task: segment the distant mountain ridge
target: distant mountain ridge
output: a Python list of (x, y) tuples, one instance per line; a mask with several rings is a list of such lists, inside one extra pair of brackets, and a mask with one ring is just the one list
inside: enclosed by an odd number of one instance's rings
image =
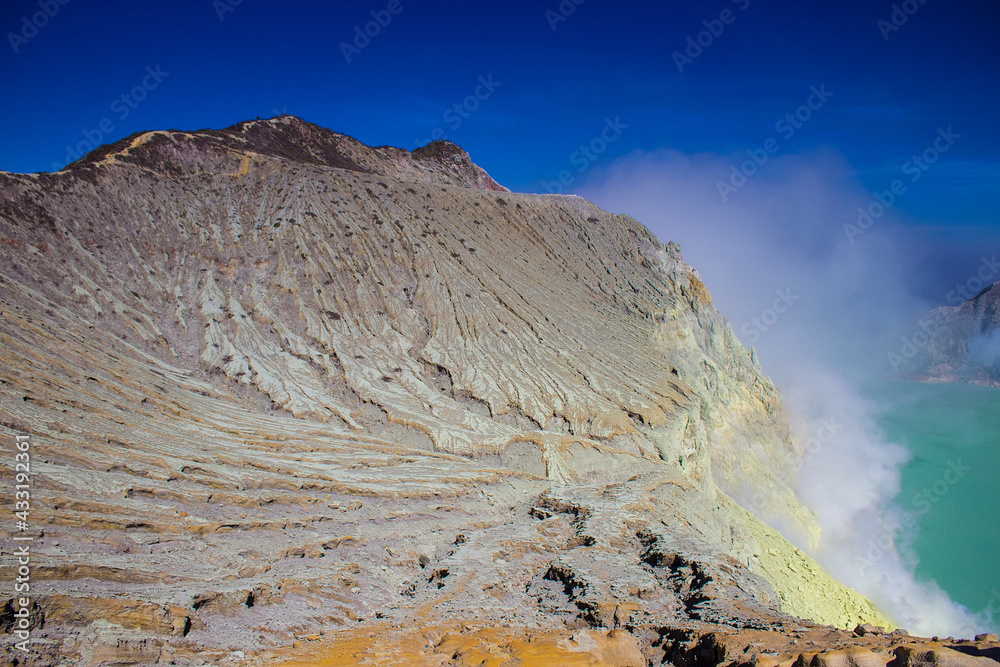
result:
[(1000, 281), (986, 287), (974, 297), (957, 306), (945, 306), (934, 309), (921, 319), (925, 336), (908, 342), (901, 354), (894, 370), (911, 379), (936, 382), (957, 382), (1000, 387)]

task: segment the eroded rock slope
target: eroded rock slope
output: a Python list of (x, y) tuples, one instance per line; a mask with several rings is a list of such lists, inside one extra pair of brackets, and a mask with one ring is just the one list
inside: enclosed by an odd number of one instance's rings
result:
[[(509, 193), (452, 144), (438, 142), (415, 152), (367, 145), (288, 116), (217, 131), (143, 133), (98, 150), (56, 174), (0, 174), (0, 410), (4, 440), (30, 433), (32, 446), (34, 653), (25, 664), (197, 663), (269, 664), (313, 650), (295, 641), (325, 636), (325, 651), (350, 651), (356, 664), (424, 664), (421, 652), (457, 640), (465, 664), (568, 664), (570, 653), (593, 664), (651, 664), (694, 648), (707, 634), (753, 630), (780, 636), (818, 622), (848, 628), (865, 621), (885, 622), (869, 602), (834, 579), (757, 517), (778, 520), (812, 540), (818, 528), (783, 481), (802, 453), (789, 434), (779, 394), (712, 305), (709, 293), (674, 244), (664, 244), (633, 219), (609, 214), (581, 198)], [(752, 498), (753, 515), (730, 498)], [(4, 580), (15, 572), (5, 546)], [(493, 650), (509, 657), (474, 662)], [(11, 628), (12, 602), (0, 617)]]

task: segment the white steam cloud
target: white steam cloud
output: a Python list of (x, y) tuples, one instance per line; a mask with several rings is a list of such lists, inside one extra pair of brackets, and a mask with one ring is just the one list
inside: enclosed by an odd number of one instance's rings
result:
[(761, 364), (783, 391), (800, 441), (814, 443), (795, 482), (800, 499), (818, 515), (823, 531), (819, 552), (813, 554), (832, 574), (869, 597), (898, 624), (917, 634), (966, 637), (989, 629), (989, 623), (951, 601), (933, 582), (917, 582), (893, 545), (908, 517), (891, 504), (900, 487), (900, 469), (910, 455), (905, 448), (889, 442), (875, 421), (880, 407), (863, 397), (862, 383), (885, 375), (887, 354), (899, 340), (900, 328), (932, 305), (912, 296), (906, 276), (922, 274), (929, 251), (920, 234), (901, 224), (892, 208), (852, 239), (843, 226), (858, 221), (859, 210), (874, 202), (841, 156), (831, 151), (774, 157), (724, 202), (716, 183), (727, 180), (739, 158), (662, 151), (629, 155), (594, 175), (581, 194), (610, 211), (631, 214), (662, 239), (680, 242), (686, 260), (698, 269), (718, 305), (747, 347), (756, 346)]
[(971, 340), (968, 347), (967, 363), (983, 367), (989, 369), (1000, 369), (1000, 329), (989, 335), (981, 335)]

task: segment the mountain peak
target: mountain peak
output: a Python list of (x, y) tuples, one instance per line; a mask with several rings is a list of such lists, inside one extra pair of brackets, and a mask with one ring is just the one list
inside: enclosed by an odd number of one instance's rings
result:
[(247, 120), (219, 130), (205, 129), (195, 131), (159, 130), (140, 132), (96, 149), (63, 169), (81, 175), (115, 164), (132, 165), (166, 175), (190, 175), (206, 173), (235, 173), (251, 168), (255, 156), (276, 157), (295, 163), (371, 174), (431, 184), (497, 191), (509, 191), (473, 162), (467, 151), (450, 142), (438, 141), (412, 151), (390, 146), (371, 147), (349, 136), (287, 114), (268, 119)]

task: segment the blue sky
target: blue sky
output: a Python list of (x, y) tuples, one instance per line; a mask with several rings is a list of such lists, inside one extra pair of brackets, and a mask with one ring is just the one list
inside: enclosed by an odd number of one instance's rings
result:
[[(377, 0), (343, 3), (247, 0), (183, 0), (163, 1), (7, 0), (0, 9), (0, 72), (4, 92), (0, 115), (0, 170), (44, 172), (67, 161), (69, 147), (99, 136), (104, 143), (146, 129), (223, 127), (248, 118), (288, 112), (370, 143), (415, 148), (440, 128), (501, 182), (518, 191), (543, 191), (569, 170), (574, 180), (564, 191), (579, 191), (596, 172), (629, 153), (663, 150), (733, 156), (736, 163), (774, 137), (781, 155), (826, 151), (838, 152), (869, 191), (888, 188), (908, 160), (932, 145), (939, 127), (951, 127), (961, 137), (897, 206), (921, 225), (953, 229), (998, 227), (1000, 160), (1000, 5), (990, 0), (908, 0), (892, 25), (893, 3), (868, 0), (831, 3), (747, 0), (612, 3), (605, 0), (480, 3), (416, 0)], [(788, 139), (775, 124), (807, 102), (814, 85), (832, 93)], [(607, 119), (619, 119), (620, 132), (594, 159), (575, 152), (600, 136)], [(345, 56), (343, 47), (373, 18), (372, 11), (387, 23), (367, 45)], [(465, 118), (447, 110), (476, 94), (485, 99), (470, 99)], [(675, 54), (689, 48), (689, 38), (705, 46), (691, 48), (680, 72)], [(145, 82), (140, 101), (120, 99)], [(481, 87), (480, 78), (494, 82), (491, 90)]]

